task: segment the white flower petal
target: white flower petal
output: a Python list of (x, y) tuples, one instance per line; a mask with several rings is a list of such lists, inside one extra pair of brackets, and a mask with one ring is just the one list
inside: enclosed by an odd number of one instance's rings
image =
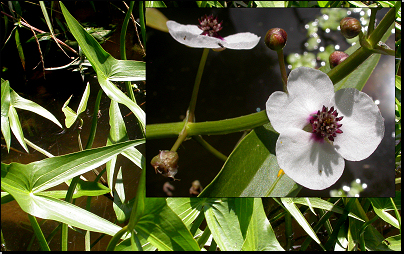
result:
[(205, 48), (220, 49), (224, 48), (235, 49), (250, 49), (256, 46), (261, 38), (256, 35), (248, 32), (231, 35), (221, 39), (204, 35), (201, 35), (202, 31), (198, 26), (194, 25), (183, 25), (178, 23), (170, 20), (166, 22), (170, 35), (177, 41), (187, 46), (197, 48)]
[(170, 35), (177, 41), (187, 46), (197, 48), (220, 48), (219, 44), (224, 42), (220, 39), (203, 35), (200, 35), (203, 31), (194, 25), (183, 25), (178, 23), (174, 21), (167, 21), (166, 23), (169, 30)]
[(292, 100), (286, 93), (277, 91), (277, 92), (272, 93), (266, 103), (266, 112), (269, 119), (273, 127), (277, 132), (281, 133), (288, 130), (291, 126), (292, 127), (303, 129), (308, 122), (308, 117), (313, 111), (304, 110), (307, 108), (300, 107), (299, 97), (294, 100)]
[(326, 142), (321, 143), (313, 141), (312, 134), (296, 128), (290, 128), (288, 131), (281, 133), (277, 141), (276, 148), (276, 154), (278, 163), (281, 169), (292, 179), (299, 184), (309, 189), (318, 190), (324, 189), (334, 184), (341, 176), (343, 172), (345, 163), (343, 158), (336, 152), (332, 145)]
[(334, 95), (334, 90), (333, 85), (328, 76), (321, 71), (305, 67), (301, 67), (291, 71), (288, 80), (288, 94), (281, 92), (274, 92), (269, 98), (266, 104), (267, 115), (272, 125), (277, 132), (281, 133), (291, 127), (302, 129), (309, 123), (310, 114), (316, 113), (319, 110), (321, 110), (323, 105), (328, 107)]
[(307, 102), (311, 101), (316, 102), (320, 103), (327, 102), (334, 96), (334, 87), (332, 82), (326, 74), (321, 71), (314, 69), (306, 67), (300, 67), (291, 71), (288, 78), (287, 89), (290, 96), (293, 97), (299, 96), (307, 99)]
[(341, 89), (335, 93), (335, 98), (333, 103), (336, 107), (338, 114), (345, 117), (339, 122), (343, 125), (340, 129), (344, 132), (338, 135), (333, 142), (336, 150), (347, 160), (356, 161), (362, 160), (370, 156), (376, 149), (383, 138), (385, 129), (384, 126), (384, 120), (377, 106), (368, 95), (353, 88), (348, 88), (346, 89)]
[(224, 39), (224, 41), (223, 46), (230, 49), (251, 49), (255, 47), (258, 43), (261, 37), (259, 37), (252, 33), (246, 32), (244, 33), (239, 33), (222, 38)]

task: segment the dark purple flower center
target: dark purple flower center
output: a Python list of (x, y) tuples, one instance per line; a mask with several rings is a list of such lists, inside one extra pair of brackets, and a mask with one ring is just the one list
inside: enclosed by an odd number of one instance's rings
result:
[(329, 109), (323, 105), (321, 112), (319, 109), (317, 113), (311, 115), (310, 119), (310, 123), (312, 127), (312, 132), (317, 139), (323, 139), (327, 138), (329, 141), (333, 141), (337, 134), (344, 133), (339, 128), (343, 125), (339, 123), (343, 118), (343, 116), (338, 117), (337, 109), (335, 111), (333, 106)]
[(198, 19), (200, 25), (197, 27), (204, 31), (200, 34), (203, 35), (204, 35), (221, 39), (222, 40), (224, 39), (217, 33), (222, 29), (222, 25), (223, 21), (219, 23), (216, 16), (216, 18), (213, 17), (213, 14), (209, 16), (206, 15), (201, 17), (201, 19)]

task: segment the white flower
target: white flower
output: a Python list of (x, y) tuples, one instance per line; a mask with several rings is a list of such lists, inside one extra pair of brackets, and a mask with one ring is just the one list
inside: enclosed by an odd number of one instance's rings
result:
[(319, 190), (324, 189), (332, 185), (339, 179), (343, 172), (345, 164), (344, 159), (352, 161), (360, 161), (370, 156), (379, 145), (384, 135), (384, 120), (378, 108), (368, 95), (353, 88), (341, 89), (334, 93), (333, 83), (326, 74), (318, 70), (305, 67), (301, 67), (291, 71), (288, 80), (287, 87), (288, 93), (280, 92), (273, 92), (266, 103), (266, 109), (268, 117), (274, 129), (280, 133), (276, 146), (276, 155), (279, 166), (291, 178), (299, 184), (310, 189)]
[(248, 32), (243, 33), (239, 33), (222, 38), (218, 33), (222, 28), (222, 23), (217, 22), (217, 18), (213, 18), (213, 15), (207, 16), (206, 15), (199, 20), (200, 26), (192, 25), (183, 25), (173, 21), (167, 21), (166, 24), (172, 37), (179, 42), (190, 47), (201, 48), (205, 48), (222, 49), (226, 48), (233, 49), (250, 49), (256, 46), (261, 38), (256, 35)]

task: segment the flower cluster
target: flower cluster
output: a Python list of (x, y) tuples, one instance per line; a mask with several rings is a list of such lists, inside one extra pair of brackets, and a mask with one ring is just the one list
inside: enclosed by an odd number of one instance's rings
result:
[(353, 88), (340, 89), (335, 93), (333, 84), (329, 77), (321, 71), (305, 67), (301, 67), (291, 71), (288, 78), (287, 93), (278, 91), (271, 94), (266, 104), (267, 115), (274, 129), (280, 133), (276, 146), (276, 155), (279, 166), (291, 178), (299, 184), (310, 189), (319, 190), (324, 189), (332, 185), (339, 179), (343, 172), (345, 164), (344, 159), (355, 161), (363, 160), (371, 155), (379, 145), (384, 135), (384, 120), (377, 106), (368, 95)]

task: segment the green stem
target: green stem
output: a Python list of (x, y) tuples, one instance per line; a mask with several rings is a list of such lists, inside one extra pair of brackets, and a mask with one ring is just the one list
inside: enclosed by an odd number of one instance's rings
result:
[(368, 40), (372, 47), (376, 46), (379, 42), (383, 36), (387, 31), (395, 19), (395, 8), (391, 8), (388, 12), (383, 18), (378, 25), (369, 36), (369, 38)]
[(285, 217), (285, 231), (286, 243), (285, 250), (288, 251), (292, 250), (292, 246), (293, 242), (292, 243), (293, 237), (292, 221), (292, 217), (290, 213), (288, 212), (286, 212)]
[(284, 174), (281, 174), (281, 175), (276, 178), (276, 179), (272, 184), (265, 196), (266, 197), (270, 197), (270, 196), (272, 192), (275, 188), (277, 184)]
[[(120, 53), (122, 61), (127, 59), (126, 54), (126, 33), (128, 25), (134, 5), (134, 1), (130, 1), (130, 4), (124, 20), (122, 25), (120, 39)], [(136, 101), (133, 90), (131, 86), (131, 82), (129, 81), (125, 81), (126, 90), (129, 94), (130, 99), (136, 103)]]
[(207, 57), (209, 52), (209, 48), (204, 48), (203, 52), (198, 69), (197, 74), (195, 81), (191, 99), (188, 110), (188, 117), (187, 122), (194, 122), (196, 102), (200, 84), (203, 72), (206, 62)]
[[(269, 123), (269, 121), (265, 111), (261, 111), (256, 113), (234, 118), (216, 121), (212, 121), (196, 123), (187, 123), (187, 136), (189, 137), (197, 135), (219, 135), (242, 131), (255, 128), (263, 125)], [(146, 138), (151, 139), (168, 138), (177, 137), (182, 131), (184, 126), (184, 122), (178, 122), (174, 123), (154, 124), (146, 125)]]
[(330, 78), (334, 85), (340, 81), (350, 74), (352, 72), (369, 57), (372, 55), (372, 51), (366, 49), (362, 47), (361, 47), (353, 53), (344, 61), (329, 71), (327, 74)]
[(127, 226), (125, 226), (115, 234), (110, 241), (106, 249), (106, 251), (114, 251), (114, 250), (122, 236), (126, 233), (127, 229), (128, 229)]
[(278, 51), (277, 50), (279, 64), (280, 68), (281, 74), (283, 85), (283, 89), (286, 94), (287, 92), (287, 78), (285, 65), (284, 58), (283, 49), (282, 49)]
[(227, 160), (227, 156), (226, 156), (217, 150), (206, 141), (199, 135), (195, 136), (193, 136), (194, 139), (207, 150), (219, 159), (223, 161), (225, 161)]
[(144, 1), (139, 1), (139, 16), (141, 28), (142, 37), (143, 41), (144, 50), (146, 50), (146, 35), (145, 14), (144, 16), (145, 10), (144, 5)]
[(369, 22), (367, 36), (365, 37), (369, 37), (370, 33), (371, 35), (374, 29), (375, 23), (375, 19), (377, 11), (377, 8), (371, 8), (371, 13)]
[(202, 76), (209, 50), (208, 48), (204, 48), (203, 52), (198, 69), (196, 77), (190, 103), (187, 112), (183, 127), (175, 143), (171, 149), (171, 151), (175, 152), (186, 138), (188, 135), (187, 127), (188, 128), (187, 124), (191, 122), (194, 122), (195, 116), (195, 110), (197, 97)]
[(42, 250), (45, 251), (50, 251), (50, 249), (45, 238), (41, 229), (35, 217), (29, 214), (28, 215), (29, 219), (34, 232), (37, 238)]

